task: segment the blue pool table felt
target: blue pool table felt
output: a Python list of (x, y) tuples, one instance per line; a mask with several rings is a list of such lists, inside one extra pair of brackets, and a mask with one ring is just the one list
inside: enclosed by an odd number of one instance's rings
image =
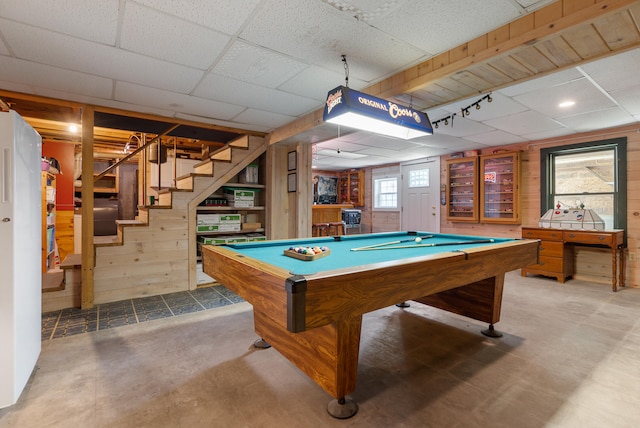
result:
[[(292, 274), (301, 275), (310, 275), (315, 273), (407, 258), (433, 255), (452, 252), (514, 240), (510, 238), (492, 238), (486, 237), (418, 232), (414, 235), (405, 232), (382, 233), (340, 236), (340, 240), (336, 240), (332, 237), (319, 237), (285, 240), (279, 240), (231, 244), (225, 246), (244, 255), (287, 270)], [(284, 251), (292, 247), (314, 247), (325, 246), (329, 248), (330, 254), (324, 257), (309, 261), (300, 260), (284, 255)], [(434, 246), (416, 246), (415, 242), (404, 242), (392, 246), (412, 246), (408, 248), (404, 248), (384, 250), (352, 251), (352, 249), (386, 242), (411, 240), (418, 236), (423, 237), (421, 244), (438, 244), (447, 243), (452, 245)], [(454, 243), (492, 239), (495, 243), (476, 243), (460, 245)]]

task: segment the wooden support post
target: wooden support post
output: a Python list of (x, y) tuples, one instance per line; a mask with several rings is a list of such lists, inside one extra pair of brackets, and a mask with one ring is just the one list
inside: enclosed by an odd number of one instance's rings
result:
[(82, 109), (82, 188), (81, 192), (82, 200), (82, 271), (81, 304), (81, 309), (88, 309), (94, 307), (94, 273), (95, 257), (94, 242), (93, 238), (94, 234), (94, 216), (93, 212), (94, 204), (94, 184), (93, 177), (94, 169), (93, 165), (94, 127), (94, 110), (93, 106), (84, 105)]

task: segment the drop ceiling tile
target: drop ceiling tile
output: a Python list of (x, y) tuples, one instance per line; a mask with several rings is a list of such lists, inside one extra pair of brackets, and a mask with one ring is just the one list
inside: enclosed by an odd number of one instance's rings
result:
[(116, 84), (115, 99), (122, 102), (146, 105), (151, 107), (209, 118), (216, 118), (222, 120), (230, 120), (244, 110), (242, 106), (219, 102), (188, 95), (180, 94), (175, 93), (124, 82), (119, 82)]
[(249, 45), (239, 41), (235, 41), (212, 70), (213, 73), (262, 86), (276, 88), (300, 72), (309, 66), (292, 58), (263, 48)]
[(503, 131), (498, 130), (494, 130), (489, 132), (472, 135), (465, 137), (465, 139), (476, 143), (480, 143), (489, 146), (494, 146), (518, 143), (526, 141), (526, 139)]
[(291, 2), (284, 0), (265, 0), (261, 13), (254, 16), (250, 23), (239, 36), (249, 42), (340, 73), (343, 69), (341, 55), (346, 55), (351, 75), (362, 80), (371, 81), (399, 70), (423, 57), (424, 53), (415, 47), (342, 13), (327, 4), (314, 0), (300, 0), (293, 8)]
[(375, 147), (370, 147), (365, 149), (357, 152), (365, 155), (385, 157), (395, 162), (394, 156), (395, 158), (398, 154), (398, 150), (387, 149), (383, 148)]
[(1, 38), (0, 39), (0, 55), (7, 56), (11, 55), (10, 54), (10, 52), (5, 44)]
[(210, 73), (192, 94), (197, 96), (222, 102), (246, 106), (252, 108), (268, 111), (293, 117), (301, 111), (305, 113), (320, 107), (318, 101), (274, 89), (264, 87)]
[[(344, 73), (339, 73), (312, 65), (302, 70), (280, 86), (279, 89), (298, 95), (318, 100), (320, 106), (324, 103), (330, 90), (345, 83), (345, 77)], [(349, 87), (358, 90), (367, 86), (367, 82), (350, 77), (349, 82)]]
[(512, 115), (486, 121), (485, 124), (489, 126), (506, 132), (515, 135), (519, 135), (523, 136), (530, 133), (549, 131), (564, 128), (561, 124), (535, 111), (530, 110), (518, 113)]
[(409, 154), (413, 155), (411, 159), (414, 160), (418, 159), (422, 157), (427, 158), (429, 157), (440, 156), (450, 153), (449, 149), (436, 148), (432, 147), (413, 147), (415, 148), (408, 149), (402, 152), (403, 153)]
[(611, 96), (617, 101), (622, 108), (628, 112), (633, 115), (640, 115), (640, 85), (632, 87), (630, 87), (622, 90), (611, 92)]
[(528, 140), (533, 141), (548, 139), (552, 138), (556, 138), (573, 134), (575, 134), (575, 130), (568, 128), (564, 127), (562, 128), (558, 128), (553, 130), (549, 130), (540, 132), (535, 132), (528, 134), (521, 135), (522, 137)]
[(551, 74), (540, 78), (534, 79), (504, 88), (496, 91), (506, 96), (512, 97), (545, 89), (549, 87), (568, 82), (576, 79), (580, 79), (584, 77), (576, 68), (571, 68), (566, 70)]
[(367, 132), (363, 132), (363, 138), (359, 139), (358, 143), (369, 147), (386, 148), (393, 148), (394, 150), (398, 150), (408, 148), (414, 146), (411, 142), (411, 140), (397, 139), (377, 134)]
[[(581, 78), (541, 89), (536, 91), (523, 94), (514, 97), (515, 101), (547, 116), (557, 118), (589, 112), (615, 106), (615, 104), (608, 96), (603, 93), (586, 78)], [(558, 107), (560, 103), (568, 100), (574, 101), (575, 105), (566, 108)]]
[[(189, 93), (201, 78), (203, 72), (190, 68), (154, 59), (112, 47), (74, 38), (45, 30), (30, 28), (22, 24), (0, 19), (0, 26), (7, 42), (17, 57), (39, 63), (115, 79), (122, 80), (181, 93)], [(45, 39), (47, 43), (41, 43)]]
[[(587, 74), (600, 86), (605, 90), (610, 92), (619, 90), (640, 84), (640, 77), (638, 71), (638, 64), (640, 64), (640, 47), (636, 49), (603, 59), (582, 65), (580, 68)], [(615, 73), (611, 72), (615, 69)]]
[(440, 149), (448, 150), (449, 153), (460, 150), (465, 148), (469, 148), (473, 149), (474, 144), (476, 147), (479, 143), (472, 143), (463, 139), (457, 137), (445, 135), (436, 135), (434, 134), (428, 143), (428, 147)]
[(562, 123), (566, 126), (578, 132), (583, 132), (623, 125), (632, 123), (635, 121), (632, 115), (618, 107), (614, 107), (606, 109), (558, 119), (558, 121)]
[(213, 119), (200, 116), (186, 114), (180, 113), (176, 113), (174, 117), (181, 119), (189, 120), (202, 123), (206, 123), (214, 125), (232, 128), (249, 131), (261, 132), (266, 133), (272, 129), (271, 127), (257, 125), (244, 122), (227, 121), (223, 120)]
[[(456, 113), (461, 114), (461, 108), (469, 107), (469, 114), (466, 118), (473, 121), (483, 121), (500, 117), (528, 110), (528, 108), (510, 98), (505, 96), (500, 93), (491, 93), (492, 102), (488, 102), (488, 100), (483, 98), (486, 94), (482, 96), (471, 97), (459, 102), (457, 102), (441, 108), (449, 113)], [(478, 102), (481, 108), (477, 109), (472, 104)]]
[(222, 52), (230, 41), (230, 37), (201, 26), (186, 22), (180, 19), (137, 4), (129, 1), (125, 8), (120, 40), (120, 46), (124, 49), (155, 58), (203, 70), (208, 69)]
[(256, 13), (260, 15), (260, 10), (255, 10), (256, 6), (260, 4), (261, 0), (218, 0), (214, 1), (208, 0), (173, 1), (159, 0), (136, 0), (136, 2), (147, 6), (201, 25), (213, 29), (217, 30), (229, 35), (234, 35), (241, 29), (248, 17)]
[(242, 122), (260, 125), (267, 127), (271, 130), (284, 125), (294, 120), (296, 117), (276, 113), (269, 111), (259, 110), (250, 108), (245, 110), (233, 119), (236, 122)]
[[(385, 5), (392, 4), (385, 12), (376, 15), (372, 14), (367, 23), (403, 41), (416, 46), (430, 55), (435, 55), (462, 44), (518, 18), (521, 11), (508, 0), (496, 0), (488, 2), (484, 2), (481, 8), (469, 7), (469, 2), (465, 0), (405, 0), (407, 1), (385, 2)], [(368, 5), (363, 0), (362, 9), (374, 9)], [(460, 31), (450, 31), (454, 28)]]
[(100, 77), (31, 62), (13, 58), (4, 58), (0, 70), (0, 80), (15, 80), (15, 76), (19, 76), (20, 80), (18, 83), (28, 85), (34, 88), (46, 88), (53, 90), (87, 96), (107, 99), (111, 97), (113, 86), (112, 80)]
[(115, 46), (118, 24), (119, 0), (88, 1), (84, 0), (47, 1), (37, 0), (21, 0), (19, 1), (3, 1), (0, 9), (2, 16), (34, 27), (38, 27), (96, 42)]
[(463, 137), (474, 134), (484, 132), (488, 132), (492, 130), (489, 126), (479, 122), (464, 118), (459, 113), (453, 119), (449, 119), (449, 124), (445, 126), (444, 122), (439, 123), (437, 128), (433, 124), (434, 130), (433, 129), (434, 134), (441, 134), (458, 137)]
[(343, 141), (339, 138), (328, 141), (324, 141), (315, 145), (316, 150), (322, 150), (324, 149), (337, 151), (338, 149), (347, 151), (348, 152), (357, 152), (361, 150), (364, 150), (368, 147), (364, 145), (355, 144)]

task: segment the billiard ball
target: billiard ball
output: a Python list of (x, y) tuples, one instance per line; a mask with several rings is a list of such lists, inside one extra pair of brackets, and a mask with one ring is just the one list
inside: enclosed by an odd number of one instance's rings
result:
[(420, 243), (422, 242), (422, 238), (420, 237), (416, 237), (415, 240), (416, 243)]

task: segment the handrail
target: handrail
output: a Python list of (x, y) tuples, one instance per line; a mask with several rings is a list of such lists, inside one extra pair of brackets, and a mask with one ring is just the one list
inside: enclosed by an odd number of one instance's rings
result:
[(148, 146), (152, 144), (158, 140), (162, 137), (168, 134), (180, 126), (180, 124), (175, 124), (170, 127), (166, 130), (161, 133), (132, 152), (112, 165), (106, 168), (105, 170), (94, 177), (94, 183), (103, 177), (107, 174), (112, 170), (135, 155)]

